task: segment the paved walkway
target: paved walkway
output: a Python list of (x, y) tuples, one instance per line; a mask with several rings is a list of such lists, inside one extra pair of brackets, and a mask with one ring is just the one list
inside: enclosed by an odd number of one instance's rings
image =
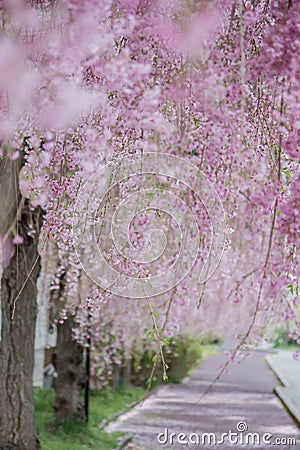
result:
[[(266, 354), (262, 352), (254, 352), (251, 356), (245, 359), (239, 364), (231, 364), (228, 376), (224, 376), (200, 402), (198, 401), (202, 393), (216, 375), (218, 365), (223, 362), (224, 355), (216, 355), (207, 359), (195, 370), (190, 378), (182, 385), (167, 385), (161, 387), (140, 406), (135, 407), (132, 411), (121, 416), (117, 422), (109, 424), (105, 431), (111, 432), (116, 431), (128, 432), (133, 435), (133, 444), (129, 445), (128, 449), (154, 450), (163, 449), (206, 448), (235, 449), (250, 448), (269, 449), (271, 448), (300, 450), (300, 437), (298, 428), (273, 391), (278, 381), (264, 359)], [(238, 425), (240, 431), (237, 436), (233, 435), (223, 437), (224, 443), (220, 444), (222, 433), (236, 432)], [(178, 443), (179, 433), (185, 433), (187, 437), (181, 435), (181, 440), (190, 440), (189, 445)], [(204, 437), (203, 433), (215, 433), (217, 445), (213, 445), (214, 439), (213, 435)], [(258, 435), (250, 437), (247, 445), (246, 437), (247, 433), (257, 433)], [(296, 443), (288, 443), (289, 438), (294, 438)], [(263, 436), (266, 432), (265, 438), (269, 443), (263, 443)], [(197, 444), (198, 439), (202, 442), (205, 437), (205, 443)], [(242, 433), (242, 427), (247, 427), (247, 431)], [(170, 437), (170, 433), (176, 433), (176, 436)], [(160, 439), (161, 445), (158, 441), (158, 436), (161, 432)], [(256, 445), (259, 439), (261, 445)], [(238, 438), (240, 443), (235, 443)]]
[(286, 351), (278, 351), (278, 354), (267, 355), (266, 359), (269, 365), (277, 376), (282, 385), (275, 388), (277, 394), (300, 426), (300, 359), (294, 360), (292, 356), (292, 352)]

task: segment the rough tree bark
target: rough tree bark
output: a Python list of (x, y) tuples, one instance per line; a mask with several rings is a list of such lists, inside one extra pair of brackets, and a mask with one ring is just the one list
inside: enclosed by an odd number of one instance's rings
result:
[[(32, 384), (34, 361), (34, 345), (37, 304), (36, 282), (40, 271), (40, 262), (38, 254), (38, 239), (42, 218), (41, 210), (37, 208), (33, 210), (28, 201), (22, 198), (18, 185), (18, 175), (24, 159), (20, 156), (15, 162), (7, 156), (13, 150), (5, 149), (4, 156), (0, 161), (0, 229), (2, 265), (4, 266), (1, 283), (1, 303), (2, 315), (0, 365), (0, 450), (35, 450), (40, 448), (34, 421), (34, 408)], [(12, 243), (12, 234), (15, 229), (24, 242), (16, 248)], [(35, 234), (28, 235), (29, 230)]]
[(69, 315), (67, 319), (63, 323), (59, 323), (57, 329), (57, 343), (55, 361), (55, 367), (58, 375), (54, 384), (55, 393), (54, 410), (54, 415), (57, 421), (62, 422), (68, 418), (73, 417), (74, 419), (85, 420), (85, 410), (82, 398), (83, 390), (85, 382), (85, 371), (83, 365), (83, 354), (84, 350), (82, 346), (73, 339), (73, 329), (76, 324), (73, 316)]

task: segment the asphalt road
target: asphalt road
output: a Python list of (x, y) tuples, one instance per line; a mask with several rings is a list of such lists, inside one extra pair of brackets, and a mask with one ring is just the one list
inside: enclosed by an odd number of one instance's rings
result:
[[(106, 431), (124, 431), (133, 435), (133, 443), (126, 448), (147, 450), (196, 448), (200, 449), (240, 449), (244, 448), (259, 449), (300, 449), (300, 436), (298, 427), (286, 411), (281, 402), (273, 392), (274, 387), (278, 385), (278, 381), (264, 359), (265, 354), (261, 352), (254, 352), (251, 356), (246, 358), (239, 363), (231, 364), (228, 375), (224, 375), (200, 401), (201, 395), (218, 373), (217, 367), (224, 362), (224, 354), (213, 356), (204, 361), (182, 385), (170, 385), (162, 386), (141, 405), (136, 407), (132, 411), (121, 416), (118, 421), (109, 425)], [(296, 442), (289, 441), (292, 437)]]

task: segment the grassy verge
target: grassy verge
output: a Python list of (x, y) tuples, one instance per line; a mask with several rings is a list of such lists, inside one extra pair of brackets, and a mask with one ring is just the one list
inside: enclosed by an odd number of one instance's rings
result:
[(130, 408), (130, 404), (139, 400), (143, 396), (144, 390), (140, 388), (132, 389), (124, 389), (116, 391), (110, 389), (106, 389), (98, 393), (91, 395), (90, 404), (90, 419), (88, 424), (82, 424), (71, 420), (67, 422), (55, 429), (52, 420), (52, 407), (54, 398), (54, 394), (53, 390), (45, 390), (37, 388), (35, 391), (35, 416), (36, 424), (41, 442), (41, 446), (42, 450), (81, 450), (86, 449), (111, 450), (117, 447), (117, 440), (123, 434), (119, 433), (108, 434), (98, 428), (98, 425), (104, 420), (119, 412), (124, 412)]
[(286, 345), (277, 345), (273, 347), (277, 350), (282, 350), (295, 351), (299, 351), (300, 348), (299, 345), (293, 344), (290, 344)]
[[(133, 403), (137, 402), (142, 399), (146, 389), (141, 388), (123, 388), (118, 390), (114, 390), (109, 388), (105, 389), (100, 392), (92, 394), (90, 400), (90, 418), (88, 424), (79, 423), (73, 420), (68, 421), (56, 428), (52, 420), (53, 412), (52, 407), (54, 399), (54, 391), (35, 388), (35, 420), (41, 442), (41, 446), (42, 450), (82, 450), (86, 449), (111, 450), (117, 447), (118, 439), (123, 433), (117, 433), (109, 434), (99, 429), (99, 425), (116, 414), (124, 412), (130, 409)], [(197, 341), (190, 340), (188, 346), (183, 345), (177, 348), (177, 355), (176, 359), (173, 363), (169, 378), (169, 383), (179, 383), (189, 372), (194, 366), (199, 364), (201, 360), (216, 352), (218, 347), (215, 345), (204, 345)], [(156, 377), (152, 386), (152, 388), (161, 383), (161, 377)]]

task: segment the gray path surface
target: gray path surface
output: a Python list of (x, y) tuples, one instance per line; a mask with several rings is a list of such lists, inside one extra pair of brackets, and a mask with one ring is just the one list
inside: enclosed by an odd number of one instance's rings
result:
[[(300, 449), (300, 440), (299, 429), (284, 408), (280, 401), (273, 392), (274, 387), (278, 385), (278, 381), (264, 360), (265, 354), (261, 352), (254, 352), (251, 356), (245, 359), (239, 364), (231, 364), (228, 376), (223, 376), (206, 396), (198, 403), (201, 394), (215, 377), (217, 372), (217, 366), (224, 361), (224, 355), (216, 355), (207, 359), (195, 370), (190, 378), (182, 385), (167, 385), (160, 388), (141, 405), (121, 416), (117, 422), (109, 424), (106, 431), (124, 431), (133, 435), (133, 442), (127, 449), (152, 450), (167, 449), (202, 448), (237, 449), (248, 448), (271, 449)], [(231, 437), (231, 443), (226, 436), (223, 444), (219, 444), (222, 433), (237, 432), (237, 425), (240, 421), (247, 425), (247, 431)], [(204, 433), (215, 433), (217, 445), (213, 445), (213, 437), (206, 437), (205, 444), (195, 444), (197, 437), (190, 433), (197, 433), (201, 442)], [(181, 436), (182, 440), (190, 440), (194, 442), (187, 445), (177, 443), (178, 433), (185, 433), (187, 437)], [(254, 443), (249, 436), (249, 445), (245, 445), (247, 433), (255, 433), (259, 434), (260, 446), (256, 435)], [(161, 438), (162, 445), (158, 441), (158, 433), (165, 433)], [(169, 433), (176, 433), (172, 443)], [(294, 438), (296, 443), (288, 443), (288, 438)], [(269, 444), (262, 442), (264, 433)], [(163, 444), (166, 435), (169, 443)], [(236, 439), (240, 439), (238, 443), (234, 443)], [(280, 443), (275, 440), (280, 439)]]

